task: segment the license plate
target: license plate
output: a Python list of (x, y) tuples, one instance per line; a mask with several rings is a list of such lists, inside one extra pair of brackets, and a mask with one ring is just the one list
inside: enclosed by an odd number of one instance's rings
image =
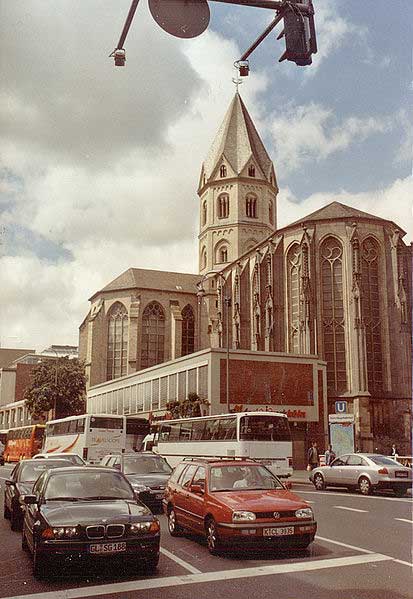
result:
[(289, 527), (266, 528), (263, 529), (263, 536), (282, 536), (293, 535), (294, 533), (294, 527)]
[(104, 554), (124, 552), (126, 551), (126, 542), (113, 542), (115, 543), (93, 544), (89, 545), (89, 552), (93, 554)]
[(396, 471), (395, 474), (396, 477), (405, 478), (409, 477), (408, 476), (408, 472), (404, 471)]

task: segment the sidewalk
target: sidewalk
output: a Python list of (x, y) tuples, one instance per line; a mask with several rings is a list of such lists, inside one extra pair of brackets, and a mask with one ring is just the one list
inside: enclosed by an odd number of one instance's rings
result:
[(294, 470), (292, 476), (287, 479), (289, 481), (293, 483), (309, 484), (312, 485), (311, 481), (309, 479), (309, 472), (305, 470)]

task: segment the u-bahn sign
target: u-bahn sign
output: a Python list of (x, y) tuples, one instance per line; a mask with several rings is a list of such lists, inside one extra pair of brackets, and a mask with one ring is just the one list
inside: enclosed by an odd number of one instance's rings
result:
[(336, 401), (335, 404), (335, 413), (338, 414), (343, 414), (347, 413), (347, 401)]

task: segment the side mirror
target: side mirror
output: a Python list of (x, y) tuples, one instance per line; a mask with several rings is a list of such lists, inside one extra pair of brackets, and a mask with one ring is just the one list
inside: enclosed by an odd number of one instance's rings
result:
[(199, 484), (193, 484), (190, 489), (192, 493), (197, 494), (204, 494), (204, 486)]
[(22, 500), (25, 505), (32, 505), (37, 503), (37, 499), (36, 495), (28, 495), (30, 494), (22, 496)]
[(291, 490), (292, 488), (292, 482), (290, 481), (286, 481), (284, 484), (284, 485), (287, 490)]

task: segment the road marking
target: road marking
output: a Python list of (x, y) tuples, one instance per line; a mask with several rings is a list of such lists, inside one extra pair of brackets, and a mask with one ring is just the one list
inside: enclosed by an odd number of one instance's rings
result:
[(154, 578), (102, 585), (68, 589), (64, 590), (22, 595), (8, 598), (9, 599), (79, 599), (84, 597), (101, 596), (118, 593), (127, 593), (140, 590), (155, 589), (220, 581), (230, 581), (238, 579), (307, 571), (314, 571), (331, 568), (338, 568), (392, 560), (387, 556), (375, 552), (368, 555), (354, 556), (285, 564), (278, 564), (241, 569), (227, 570), (158, 578)]
[[(362, 548), (331, 539), (330, 539), (316, 535), (315, 539), (324, 541), (341, 546), (361, 552), (368, 554), (373, 554), (374, 552), (373, 551)], [(395, 558), (391, 558), (389, 559), (393, 559)]]
[(338, 496), (344, 498), (351, 497), (355, 498), (372, 499), (386, 500), (394, 502), (402, 502), (411, 504), (413, 503), (413, 499), (403, 499), (394, 497), (384, 497), (376, 495), (375, 496), (369, 495), (367, 496), (359, 494), (356, 495), (352, 494), (341, 493), (328, 491), (305, 491), (301, 489), (297, 491), (300, 495), (305, 494), (327, 495), (330, 496)]
[(193, 574), (201, 574), (201, 571), (191, 565), (172, 553), (166, 549), (162, 548), (160, 548), (160, 552), (170, 559), (174, 561)]
[(368, 513), (368, 511), (366, 510), (364, 510), (353, 508), (342, 506), (332, 506), (337, 509), (352, 511), (353, 512)]
[(400, 518), (393, 518), (396, 520), (409, 523), (412, 524), (413, 524), (413, 521), (408, 519)]

